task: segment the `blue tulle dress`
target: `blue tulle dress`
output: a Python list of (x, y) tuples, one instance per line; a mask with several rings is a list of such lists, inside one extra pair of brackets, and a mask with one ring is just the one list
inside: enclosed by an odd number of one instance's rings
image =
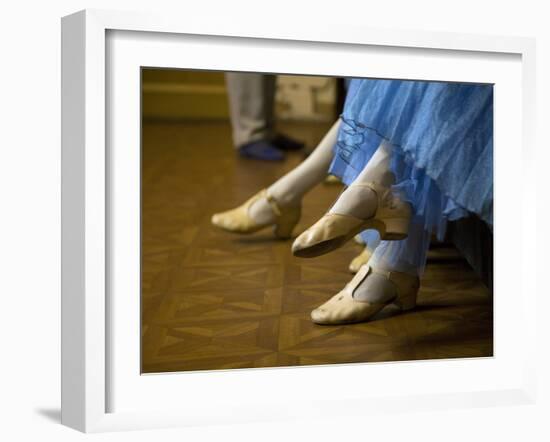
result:
[[(392, 260), (398, 259), (418, 268), (423, 268), (431, 232), (443, 237), (447, 221), (457, 219), (472, 213), (477, 215), (489, 225), (493, 224), (493, 86), (489, 85), (437, 82), (389, 80), (351, 79), (349, 86), (332, 163), (329, 172), (342, 178), (345, 184), (350, 185), (366, 165), (382, 141), (388, 141), (392, 147), (391, 168), (397, 180), (393, 190), (413, 205), (414, 214), (408, 239), (401, 241), (382, 242), (375, 255), (381, 255), (384, 250), (392, 252), (385, 258)], [(374, 239), (372, 232), (365, 232), (364, 239), (368, 242)]]

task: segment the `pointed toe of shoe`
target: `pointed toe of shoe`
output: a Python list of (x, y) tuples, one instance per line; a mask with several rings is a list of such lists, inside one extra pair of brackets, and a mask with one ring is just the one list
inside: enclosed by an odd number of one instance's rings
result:
[(230, 218), (226, 217), (226, 213), (216, 213), (218, 214), (214, 214), (211, 218), (211, 223), (215, 226), (224, 229), (229, 229), (232, 227), (230, 222)]
[(309, 242), (307, 238), (307, 232), (304, 232), (295, 239), (291, 247), (292, 252), (295, 256), (299, 254), (303, 249), (307, 248), (307, 245)]
[(317, 324), (325, 325), (330, 323), (328, 316), (327, 311), (322, 308), (317, 308), (312, 311), (310, 315), (313, 322)]
[(213, 214), (211, 218), (211, 224), (212, 224), (219, 227), (221, 223), (221, 218), (220, 214)]
[(212, 215), (211, 220), (211, 224), (216, 227), (221, 228), (225, 228), (225, 226), (223, 222), (224, 217), (223, 216), (221, 213), (217, 213), (217, 214)]
[(355, 233), (361, 230), (362, 220), (352, 216), (333, 213), (328, 213), (300, 235), (293, 244), (292, 251), (295, 256), (307, 258), (319, 256), (327, 253), (338, 248), (355, 235)]
[(212, 225), (224, 230), (232, 232), (241, 233), (246, 233), (247, 229), (250, 229), (250, 227), (239, 215), (233, 211), (226, 212), (218, 213), (212, 216), (211, 221)]
[(313, 227), (307, 230), (297, 237), (292, 246), (292, 252), (294, 256), (305, 258), (309, 258), (316, 257), (328, 252), (334, 239), (327, 236), (323, 230), (314, 225)]

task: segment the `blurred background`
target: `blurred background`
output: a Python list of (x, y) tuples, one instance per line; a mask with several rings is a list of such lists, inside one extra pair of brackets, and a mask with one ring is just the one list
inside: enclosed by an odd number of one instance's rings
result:
[[(143, 117), (148, 120), (217, 120), (229, 118), (229, 109), (226, 85), (223, 72), (188, 71), (184, 70), (142, 69)], [(277, 82), (275, 98), (275, 116), (280, 121), (305, 121), (332, 122), (336, 119), (342, 99), (341, 81), (334, 78), (305, 76), (277, 75)]]

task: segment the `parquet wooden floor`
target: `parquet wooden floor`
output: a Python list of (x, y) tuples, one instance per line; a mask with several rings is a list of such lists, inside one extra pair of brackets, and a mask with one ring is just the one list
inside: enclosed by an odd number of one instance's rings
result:
[[(412, 311), (397, 316), (388, 307), (369, 323), (331, 327), (314, 325), (309, 319), (310, 311), (341, 289), (351, 277), (347, 270), (348, 263), (360, 249), (353, 243), (325, 256), (313, 259), (294, 258), (290, 252), (290, 242), (274, 240), (269, 230), (249, 236), (234, 235), (214, 229), (209, 222), (212, 213), (234, 207), (296, 165), (303, 157), (293, 153), (284, 163), (272, 164), (240, 159), (232, 152), (229, 124), (220, 123), (147, 123), (143, 126), (142, 186), (142, 369), (144, 373), (195, 370), (361, 362), (492, 356), (493, 347), (492, 297), (463, 259), (453, 249), (437, 248), (432, 250), (419, 297), (419, 306)], [(303, 230), (321, 216), (340, 191), (339, 185), (321, 185), (310, 193), (304, 201), (304, 215), (296, 232)], [(284, 131), (303, 140), (313, 147), (328, 127), (319, 124), (284, 125)]]

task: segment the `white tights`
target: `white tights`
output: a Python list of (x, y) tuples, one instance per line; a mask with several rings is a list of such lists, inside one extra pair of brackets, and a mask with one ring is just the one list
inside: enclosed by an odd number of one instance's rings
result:
[(355, 180), (340, 196), (328, 212), (351, 215), (363, 219), (367, 219), (373, 215), (377, 207), (377, 198), (373, 191), (367, 187), (359, 186), (362, 184), (373, 182), (380, 184), (386, 187), (390, 187), (394, 181), (394, 177), (390, 170), (391, 150), (391, 144), (383, 140), (377, 150), (364, 168)]
[[(316, 185), (322, 182), (326, 176), (329, 167), (333, 157), (333, 149), (336, 142), (341, 120), (338, 119), (324, 137), (313, 152), (301, 163), (295, 168), (279, 179), (267, 189), (268, 194), (272, 196), (278, 203), (284, 206), (296, 206), (300, 204), (304, 195)], [(275, 220), (274, 215), (268, 202), (264, 199), (259, 199), (250, 209), (249, 214), (257, 223), (267, 223)]]

